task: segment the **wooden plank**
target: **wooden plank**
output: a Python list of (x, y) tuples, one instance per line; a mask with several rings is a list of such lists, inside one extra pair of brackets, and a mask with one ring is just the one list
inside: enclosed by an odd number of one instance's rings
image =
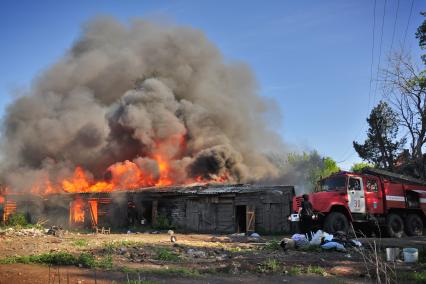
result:
[(246, 208), (246, 231), (249, 232), (254, 232), (255, 230), (255, 206), (253, 205), (247, 205)]

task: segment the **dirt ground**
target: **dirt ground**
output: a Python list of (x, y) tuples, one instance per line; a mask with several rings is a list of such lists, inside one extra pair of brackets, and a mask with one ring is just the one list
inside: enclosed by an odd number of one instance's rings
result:
[[(363, 260), (360, 254), (352, 249), (345, 252), (326, 252), (319, 250), (289, 250), (285, 252), (278, 247), (271, 245), (271, 240), (280, 240), (282, 236), (267, 237), (256, 240), (240, 237), (192, 234), (176, 234), (177, 242), (172, 244), (168, 233), (154, 234), (145, 233), (135, 234), (86, 234), (69, 232), (60, 237), (45, 234), (34, 236), (0, 235), (0, 259), (59, 252), (67, 252), (74, 255), (85, 253), (91, 254), (101, 263), (109, 261), (106, 266), (91, 269), (75, 266), (54, 266), (14, 263), (0, 265), (0, 283), (127, 283), (131, 280), (142, 280), (138, 283), (368, 283)], [(364, 243), (375, 241), (385, 247), (426, 247), (426, 237), (395, 239), (361, 239)], [(398, 270), (408, 271), (418, 268), (398, 262)]]

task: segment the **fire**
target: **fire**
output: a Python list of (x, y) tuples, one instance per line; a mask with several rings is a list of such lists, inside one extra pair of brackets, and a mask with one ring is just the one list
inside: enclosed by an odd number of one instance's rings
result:
[(72, 201), (70, 205), (70, 223), (82, 223), (84, 222), (85, 214), (84, 209), (85, 211), (85, 204), (83, 200), (81, 199), (77, 199), (73, 201)]
[[(156, 143), (154, 153), (142, 159), (149, 161), (149, 169), (134, 162), (127, 160), (110, 165), (106, 170), (105, 174), (106, 178), (102, 180), (95, 180), (91, 173), (87, 171), (81, 166), (77, 166), (72, 175), (61, 180), (51, 180), (46, 172), (33, 184), (31, 191), (33, 194), (74, 193), (97, 192), (109, 192), (117, 190), (131, 190), (143, 187), (162, 186), (168, 186), (176, 184), (188, 184), (214, 182), (223, 183), (229, 180), (227, 175), (208, 177), (202, 177), (188, 178), (185, 180), (176, 180), (172, 177), (178, 176), (171, 165), (174, 161), (174, 157), (178, 157), (186, 150), (186, 144), (184, 135), (177, 135), (168, 138)], [(81, 205), (78, 201), (74, 206), (74, 220), (84, 219), (84, 213), (79, 209)]]

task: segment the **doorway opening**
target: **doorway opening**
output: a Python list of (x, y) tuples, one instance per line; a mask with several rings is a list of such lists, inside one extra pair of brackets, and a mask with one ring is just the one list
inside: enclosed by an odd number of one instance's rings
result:
[(236, 206), (236, 228), (238, 233), (243, 233), (247, 232), (246, 221), (246, 205), (239, 205), (241, 206)]

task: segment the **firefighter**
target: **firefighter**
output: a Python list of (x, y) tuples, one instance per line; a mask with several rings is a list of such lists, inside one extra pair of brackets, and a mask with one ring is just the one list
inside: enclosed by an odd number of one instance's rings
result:
[(303, 194), (303, 198), (299, 212), (300, 220), (300, 225), (301, 233), (306, 234), (308, 234), (308, 238), (312, 237), (311, 236), (312, 227), (313, 221), (313, 214), (312, 205), (307, 194)]
[(137, 215), (136, 205), (133, 200), (129, 200), (128, 203), (128, 226), (131, 227), (137, 225)]

